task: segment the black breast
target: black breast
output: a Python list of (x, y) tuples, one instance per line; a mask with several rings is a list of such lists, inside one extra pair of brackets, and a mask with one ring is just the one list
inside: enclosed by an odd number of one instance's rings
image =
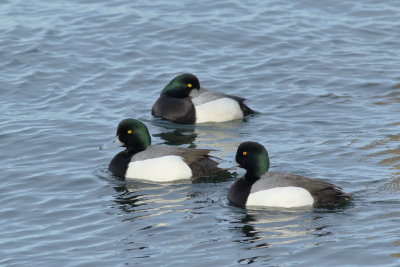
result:
[(173, 98), (165, 95), (161, 95), (154, 104), (152, 108), (152, 116), (160, 117), (169, 121), (177, 123), (190, 124), (195, 123), (195, 110), (194, 106), (189, 97), (183, 98)]
[(246, 205), (247, 200), (250, 193), (251, 189), (253, 183), (249, 182), (242, 178), (240, 178), (232, 184), (231, 188), (230, 188), (227, 196), (228, 200), (234, 204), (243, 207)]
[(125, 177), (129, 162), (130, 162), (132, 157), (132, 153), (130, 153), (125, 150), (117, 154), (111, 161), (109, 165), (108, 170), (114, 174), (112, 175), (114, 175), (121, 178), (125, 178)]

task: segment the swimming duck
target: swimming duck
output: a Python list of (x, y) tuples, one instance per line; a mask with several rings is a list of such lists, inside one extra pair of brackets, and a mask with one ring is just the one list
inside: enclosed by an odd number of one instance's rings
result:
[(113, 142), (113, 146), (119, 146), (127, 148), (117, 154), (111, 161), (108, 168), (115, 176), (128, 179), (139, 179), (148, 180), (156, 182), (166, 182), (185, 179), (194, 179), (211, 176), (226, 171), (217, 167), (218, 163), (210, 158), (209, 153), (212, 150), (204, 149), (184, 148), (175, 146), (155, 145), (151, 145), (151, 138), (147, 127), (141, 122), (137, 120), (129, 118), (121, 121), (118, 126), (116, 136)]
[(158, 117), (162, 118), (175, 123), (189, 124), (209, 122), (222, 122), (240, 119), (247, 115), (254, 113), (254, 111), (244, 104), (245, 99), (240, 97), (205, 90), (200, 87), (200, 83), (197, 77), (192, 74), (186, 73), (177, 76), (163, 89), (160, 96), (154, 104), (152, 108), (152, 115)]
[(350, 199), (350, 195), (345, 193), (338, 187), (329, 183), (296, 175), (285, 173), (268, 172), (269, 164), (269, 158), (268, 153), (264, 146), (256, 142), (244, 142), (238, 147), (235, 159), (239, 166), (247, 170), (245, 175), (232, 184), (227, 196), (228, 200), (235, 204), (243, 207), (248, 206), (260, 206), (290, 208), (295, 207), (309, 206), (320, 207), (328, 207), (340, 204)]

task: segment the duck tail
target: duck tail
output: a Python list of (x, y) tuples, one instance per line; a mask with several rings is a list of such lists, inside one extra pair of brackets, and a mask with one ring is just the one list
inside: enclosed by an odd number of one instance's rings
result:
[(250, 108), (245, 104), (243, 103), (245, 102), (241, 102), (240, 105), (241, 110), (243, 111), (244, 115), (245, 116), (256, 113), (255, 111)]

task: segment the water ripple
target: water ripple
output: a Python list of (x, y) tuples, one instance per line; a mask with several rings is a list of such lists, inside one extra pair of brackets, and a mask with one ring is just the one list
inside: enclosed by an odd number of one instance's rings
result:
[[(329, 265), (363, 265), (397, 266), (400, 253), (397, 230), (400, 156), (399, 145), (399, 113), (398, 34), (400, 5), (395, 1), (378, 2), (369, 0), (362, 2), (342, 0), (328, 5), (310, 0), (292, 1), (234, 1), (170, 2), (159, 0), (151, 2), (135, 1), (43, 1), (32, 3), (18, 1), (0, 1), (0, 72), (0, 142), (2, 169), (0, 222), (3, 228), (0, 238), (0, 265), (108, 266), (134, 264), (156, 266), (185, 265), (195, 259), (203, 265), (230, 266), (245, 264), (298, 266)], [(212, 155), (220, 158), (221, 166), (235, 168), (232, 177), (213, 182), (165, 184), (126, 183), (113, 177), (107, 170), (108, 161), (119, 151), (99, 151), (97, 147), (114, 136), (117, 123), (125, 117), (136, 117), (148, 125), (154, 143), (217, 149)], [(244, 171), (235, 167), (234, 157), (237, 145), (244, 140), (254, 140), (265, 144), (271, 154), (271, 170), (296, 173), (338, 184), (355, 197), (347, 208), (333, 210), (244, 210), (230, 206), (225, 198), (229, 185)], [(153, 118), (148, 110), (163, 88), (176, 74), (191, 72), (197, 75), (206, 89), (247, 97), (247, 103), (259, 113), (240, 122), (194, 126), (179, 126)]]

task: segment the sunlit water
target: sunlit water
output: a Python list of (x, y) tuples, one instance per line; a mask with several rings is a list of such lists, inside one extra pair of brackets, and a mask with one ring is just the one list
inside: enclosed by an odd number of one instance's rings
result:
[[(274, 266), (324, 266), (359, 265), (400, 266), (400, 73), (400, 1), (388, 1), (237, 1), (22, 1), (2, 0), (0, 4), (0, 153), (1, 167), (0, 200), (0, 266), (120, 266), (127, 265), (172, 266), (232, 266), (243, 264)], [(101, 151), (97, 147), (113, 137), (118, 122), (125, 117), (136, 117), (148, 126), (156, 143), (217, 149), (212, 155), (220, 158), (222, 167), (233, 167), (231, 179), (216, 182), (159, 184), (138, 182), (126, 183), (107, 173), (108, 162), (119, 150)], [(230, 206), (225, 197), (231, 183), (244, 173), (233, 160), (237, 145), (244, 140), (258, 141), (266, 146), (271, 156), (271, 170), (294, 173), (335, 183), (354, 195), (351, 205), (340, 209), (248, 210)], [(151, 118), (150, 108), (165, 84), (182, 71), (196, 74), (205, 88), (248, 98), (248, 105), (260, 113), (243, 121), (215, 125), (181, 126)]]

